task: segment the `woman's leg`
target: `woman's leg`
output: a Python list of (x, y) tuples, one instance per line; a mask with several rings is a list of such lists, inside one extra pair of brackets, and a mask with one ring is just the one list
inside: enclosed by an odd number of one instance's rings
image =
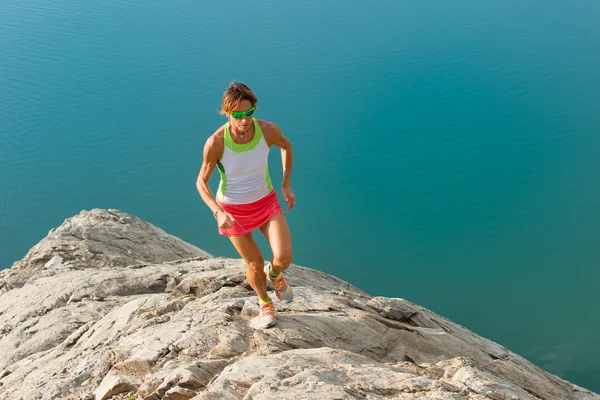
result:
[(273, 256), (271, 261), (273, 272), (278, 274), (288, 268), (291, 263), (292, 257), (292, 247), (290, 230), (284, 214), (277, 214), (267, 223), (260, 227), (260, 229), (268, 241), (272, 250)]
[(259, 249), (254, 240), (251, 233), (241, 236), (231, 236), (229, 237), (234, 246), (247, 265), (246, 277), (251, 286), (257, 294), (259, 298), (264, 300), (268, 298), (266, 282), (266, 277), (264, 271), (264, 260)]

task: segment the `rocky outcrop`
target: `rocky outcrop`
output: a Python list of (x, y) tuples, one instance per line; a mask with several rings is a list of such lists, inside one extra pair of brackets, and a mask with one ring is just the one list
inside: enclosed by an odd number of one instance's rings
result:
[(10, 289), (23, 286), (29, 279), (53, 275), (75, 269), (83, 269), (105, 267), (123, 267), (136, 264), (159, 263), (197, 256), (208, 257), (208, 253), (165, 232), (159, 228), (136, 217), (114, 210), (102, 210), (96, 209), (89, 212), (85, 211), (74, 217), (68, 219), (59, 227), (51, 230), (43, 240), (31, 249), (22, 260), (15, 263), (10, 270), (4, 271), (0, 285), (0, 294)]
[(144, 221), (119, 211), (94, 209), (71, 218), (45, 238), (9, 270), (0, 273), (0, 399), (12, 399), (238, 399), (446, 399), (451, 400), (568, 399), (600, 399), (598, 395), (553, 376), (509, 350), (407, 300), (371, 296), (337, 278), (309, 268), (293, 265), (285, 272), (296, 293), (294, 302), (284, 305), (276, 301), (278, 324), (272, 329), (256, 329), (257, 299), (245, 279), (245, 266), (241, 260), (214, 257)]

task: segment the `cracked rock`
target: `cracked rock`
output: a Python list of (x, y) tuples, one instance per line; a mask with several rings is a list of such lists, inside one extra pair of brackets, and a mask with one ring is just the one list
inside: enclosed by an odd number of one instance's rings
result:
[(96, 209), (76, 215), (51, 232), (10, 270), (0, 272), (0, 399), (128, 399), (130, 395), (146, 400), (223, 399), (340, 399), (533, 400), (600, 400), (600, 396), (550, 374), (502, 346), (407, 300), (373, 297), (346, 282), (314, 269), (293, 265), (285, 273), (294, 289), (295, 300), (287, 305), (278, 302), (271, 286), (269, 291), (276, 304), (277, 325), (270, 329), (257, 329), (258, 300), (246, 281), (243, 260), (215, 257), (131, 215), (115, 210)]

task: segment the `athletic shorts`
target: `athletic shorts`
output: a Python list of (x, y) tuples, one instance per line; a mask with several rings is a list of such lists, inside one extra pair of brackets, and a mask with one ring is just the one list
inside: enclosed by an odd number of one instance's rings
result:
[(252, 232), (269, 221), (278, 214), (283, 213), (275, 190), (272, 190), (268, 195), (252, 203), (244, 204), (226, 204), (216, 200), (217, 204), (226, 212), (232, 215), (235, 220), (233, 226), (227, 229), (218, 228), (220, 234), (226, 236), (240, 236)]

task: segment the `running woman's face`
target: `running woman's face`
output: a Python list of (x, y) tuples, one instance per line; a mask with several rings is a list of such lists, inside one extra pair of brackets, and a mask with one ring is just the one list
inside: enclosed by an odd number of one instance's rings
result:
[[(252, 127), (253, 121), (253, 115), (247, 116), (253, 112), (249, 110), (253, 108), (251, 101), (247, 100), (242, 100), (236, 108), (232, 112), (228, 114), (228, 118), (230, 122), (230, 126), (238, 133), (244, 133), (248, 131)], [(237, 113), (246, 113), (242, 115), (241, 114), (241, 118), (235, 118), (232, 114)]]

